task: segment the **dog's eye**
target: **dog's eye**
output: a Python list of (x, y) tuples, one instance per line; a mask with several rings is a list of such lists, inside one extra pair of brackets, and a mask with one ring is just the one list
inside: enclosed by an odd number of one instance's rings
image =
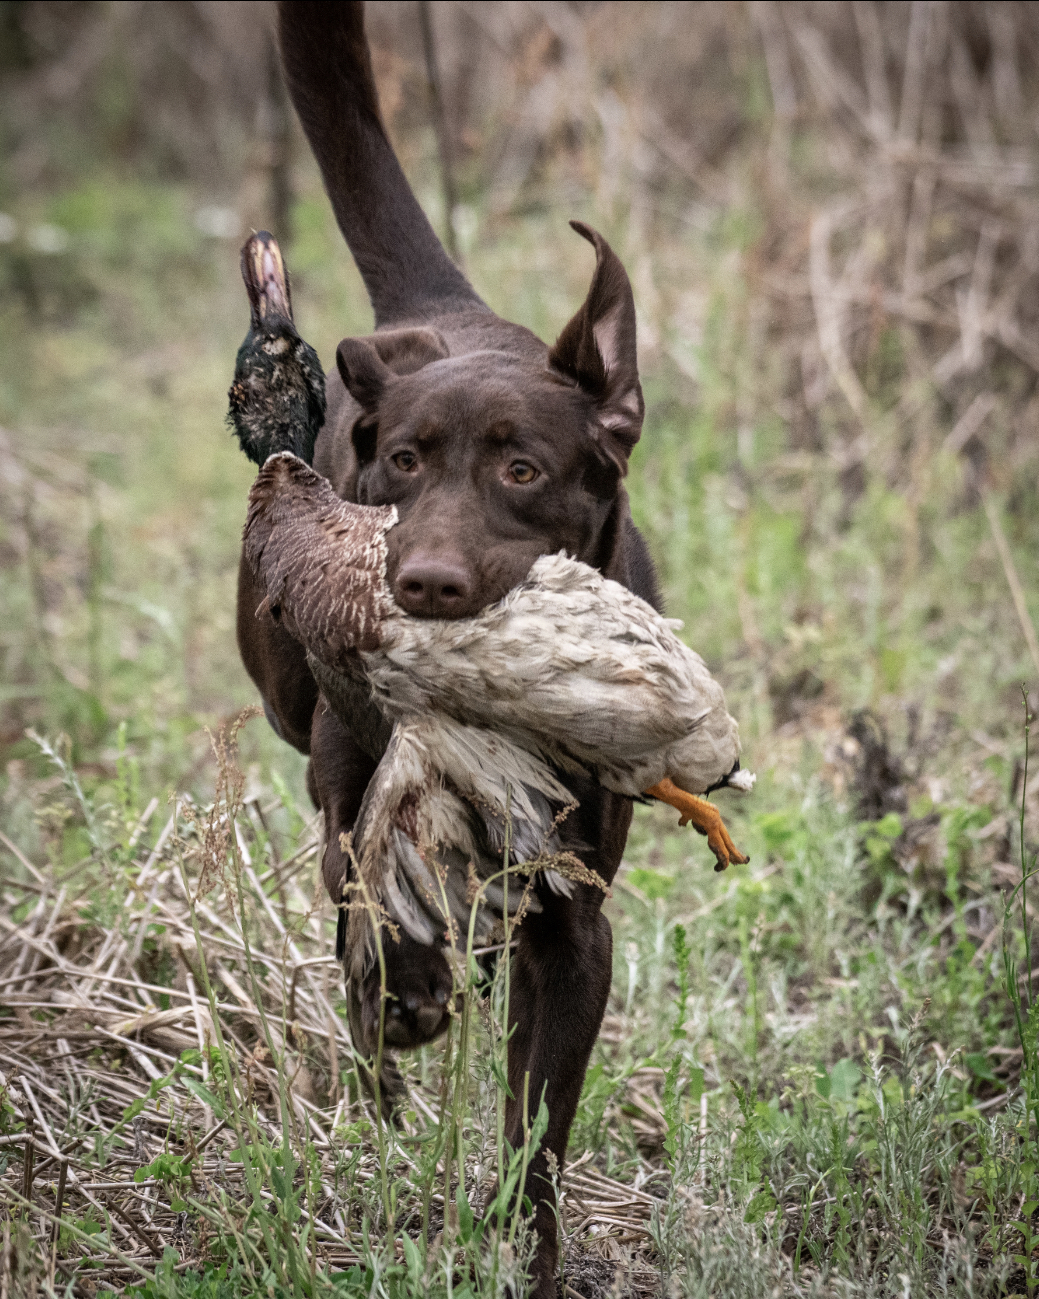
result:
[(392, 457), (392, 461), (399, 470), (406, 473), (414, 472), (418, 466), (417, 457), (411, 451), (404, 451), (396, 454)]
[(538, 470), (527, 462), (517, 461), (511, 464), (508, 471), (510, 479), (517, 484), (524, 485), (532, 483), (538, 476)]

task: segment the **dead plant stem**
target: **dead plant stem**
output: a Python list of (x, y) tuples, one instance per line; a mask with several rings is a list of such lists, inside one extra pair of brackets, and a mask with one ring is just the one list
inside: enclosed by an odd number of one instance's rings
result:
[(983, 496), (983, 502), (992, 535), (1001, 561), (1020, 625), (1036, 672), (1039, 677), (1039, 640), (1036, 635), (1035, 628), (1028, 610), (1026, 598), (1000, 518), (998, 509), (992, 495), (987, 492)]

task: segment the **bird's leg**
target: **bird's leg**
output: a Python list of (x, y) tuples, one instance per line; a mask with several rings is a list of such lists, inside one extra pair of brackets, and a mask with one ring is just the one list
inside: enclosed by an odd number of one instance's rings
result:
[(671, 805), (681, 813), (680, 825), (691, 823), (700, 834), (706, 835), (709, 846), (717, 858), (716, 871), (724, 870), (732, 862), (745, 865), (750, 859), (736, 848), (717, 808), (706, 800), (686, 792), (666, 777), (645, 791), (645, 794)]

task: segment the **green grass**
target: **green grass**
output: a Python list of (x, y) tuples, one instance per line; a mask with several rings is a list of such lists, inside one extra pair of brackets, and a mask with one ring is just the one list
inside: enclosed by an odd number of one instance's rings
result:
[[(617, 1284), (689, 1296), (1003, 1294), (1036, 1289), (1029, 1253), (1037, 1189), (1035, 1018), (1026, 1004), (1015, 1018), (997, 926), (1035, 834), (1031, 802), (1020, 826), (1021, 682), (1030, 664), (983, 513), (966, 500), (957, 462), (934, 450), (911, 483), (885, 472), (894, 433), (883, 415), (898, 339), (878, 343), (874, 460), (853, 500), (830, 460), (792, 446), (767, 352), (747, 326), (753, 282), (740, 268), (761, 224), (751, 203), (711, 230), (659, 236), (655, 347), (644, 356), (648, 419), (628, 480), (634, 512), (657, 558), (670, 611), (724, 682), (759, 784), (752, 798), (726, 805), (752, 866), (715, 877), (701, 841), (678, 832), (667, 809), (640, 808), (609, 911), (614, 930), (615, 985), (576, 1121), (569, 1154), (657, 1197), (651, 1245), (607, 1247), (584, 1231), (567, 1258), (577, 1288), (588, 1251), (631, 1276)], [(138, 856), (102, 870), (107, 816), (125, 825), (173, 788), (209, 803), (217, 777), (205, 731), (255, 699), (235, 653), (233, 608), (238, 543), (251, 471), (222, 424), (226, 387), (247, 316), (233, 244), (203, 240), (191, 223), (194, 195), (173, 186), (144, 186), (112, 173), (61, 194), (28, 194), (11, 208), (22, 224), (48, 219), (70, 232), (67, 251), (47, 257), (22, 242), (0, 246), (0, 495), (2, 828), (49, 877), (93, 860), (79, 887), (82, 931), (118, 925)], [(423, 1188), (434, 1185), (450, 1127), (472, 1178), (501, 1100), (492, 1065), (501, 983), (488, 1009), (471, 1009), (469, 1045), (423, 1051), (413, 1070), (431, 1098), (449, 1097), (439, 1126), (415, 1119), (419, 1155), (355, 1111), (341, 1131), (337, 1187), (362, 1261), (333, 1275), (317, 1267), (299, 1210), (307, 1192), (308, 1136), (250, 1098), (233, 1053), (214, 1055), (214, 1108), (231, 1114), (244, 1177), (231, 1199), (187, 1190), (166, 1165), (164, 1191), (212, 1241), (207, 1264), (189, 1242), (141, 1287), (150, 1296), (502, 1293), (511, 1275), (519, 1292), (530, 1241), (481, 1236), (458, 1200), (455, 1256), (420, 1253)], [(582, 298), (591, 269), (588, 252), (557, 213), (518, 218), (471, 242), (467, 269), (495, 308), (551, 338)], [(308, 174), (289, 254), (300, 326), (327, 364), (342, 333), (367, 331), (371, 314), (313, 177)], [(283, 858), (302, 834), (303, 763), (259, 721), (242, 732), (242, 762), (249, 794), (278, 802)], [(846, 728), (862, 707), (883, 716), (905, 769), (903, 807), (863, 822), (864, 762)], [(1032, 600), (1037, 515), (1019, 502), (1005, 524)], [(66, 734), (83, 802), (23, 732), (30, 726), (51, 741)], [(1018, 898), (1005, 931), (1009, 957), (1026, 961)], [(395, 1252), (385, 1222), (403, 1215), (416, 1242)], [(682, 323), (681, 292), (698, 294), (699, 332)], [(157, 970), (172, 952), (159, 933), (141, 958)], [(355, 1161), (376, 1150), (379, 1176), (359, 1180)], [(601, 222), (626, 254), (626, 226)], [(254, 915), (255, 941), (277, 941)], [(268, 1042), (282, 1079), (284, 1050)], [(312, 861), (300, 890), (313, 897)], [(105, 1229), (83, 1216), (80, 1234)]]
[[(1003, 1294), (1010, 1273), (1031, 1292), (1023, 1247), (1036, 1197), (1035, 1012), (1003, 991), (999, 942), (979, 966), (957, 910), (946, 943), (937, 899), (920, 899), (914, 919), (891, 855), (897, 817), (857, 827), (813, 777), (785, 810), (752, 812), (739, 826), (756, 866), (718, 877), (661, 809), (640, 816), (611, 910), (617, 957), (614, 991), (575, 1122), (569, 1157), (587, 1156), (616, 1183), (640, 1186), (654, 1198), (647, 1240), (611, 1255), (635, 1294), (660, 1285), (678, 1294)], [(425, 1099), (398, 1133), (353, 1102), (337, 1110), (333, 1093), (359, 1094), (351, 1062), (333, 1063), (319, 1036), (297, 1030), (273, 979), (284, 945), (267, 918), (280, 902), (290, 938), (305, 942), (313, 881), (294, 881), (289, 909), (270, 875), (276, 839), (248, 828), (252, 866), (269, 880), (262, 899), (225, 817), (241, 815), (245, 777), (221, 759), (215, 807), (182, 811), (183, 826), (160, 854), (205, 908), (189, 911), (195, 935), (190, 961), (216, 1026), (235, 986), (213, 915), (244, 941), (233, 975), (267, 1016), (252, 1023), (249, 1055), (218, 1033), (206, 1057), (190, 1049), (113, 1123), (97, 1127), (71, 1093), (54, 1132), (62, 1147), (86, 1135), (99, 1181), (135, 1163), (132, 1121), (145, 1107), (170, 1116), (166, 1149), (138, 1158), (135, 1178), (159, 1183), (157, 1222), (169, 1236), (171, 1215), (185, 1215), (187, 1241), (127, 1292), (147, 1295), (502, 1294), (521, 1284), (532, 1242), (505, 1197), (472, 1215), (490, 1175), (517, 1176), (528, 1154), (501, 1145), (507, 980), (503, 961), (483, 998), (474, 991), (475, 967), (459, 964), (465, 1002), (445, 1044), (423, 1050), (410, 1069), (412, 1091)], [(126, 839), (143, 810), (135, 765), (125, 756), (107, 803), (85, 793), (59, 752), (41, 749), (64, 794), (48, 796), (51, 819), (62, 808), (66, 856), (79, 859), (69, 952), (85, 951), (106, 932), (131, 936), (154, 902), (128, 896), (145, 854)], [(93, 1256), (117, 1249), (110, 1223), (80, 1207), (66, 1209), (59, 1257), (88, 1238)], [(147, 980), (173, 987), (184, 944), (158, 923), (137, 967)], [(193, 1172), (189, 1132), (200, 1133), (199, 1105), (226, 1125), (220, 1174)], [(301, 1058), (313, 1078), (322, 1126), (337, 1114), (330, 1147), (317, 1150), (293, 1096)], [(566, 1266), (575, 1283), (588, 1285), (588, 1260), (610, 1249), (591, 1221), (578, 1233), (571, 1208)], [(355, 1262), (330, 1269), (308, 1223), (339, 1211)], [(18, 1214), (17, 1165), (6, 1155), (7, 1188), (29, 1289), (47, 1272)], [(1016, 897), (1010, 896), (1004, 935), (1008, 986), (1015, 990), (1022, 955)], [(283, 859), (294, 847), (292, 803), (268, 806)], [(91, 1061), (121, 1075), (134, 1069), (123, 1048), (99, 1040)], [(992, 1049), (1018, 1040), (1027, 1050), (1019, 1087)], [(261, 1048), (275, 1077), (272, 1093), (258, 1094), (247, 1063)], [(430, 1205), (445, 1188), (456, 1212), (446, 1226)], [(962, 817), (947, 832), (950, 853), (963, 854), (965, 829)], [(0, 1116), (5, 1134), (25, 1130), (9, 1101)], [(333, 922), (325, 916), (321, 950), (329, 950)], [(42, 1028), (57, 1009), (33, 1012)], [(531, 1142), (540, 1127), (531, 1099)], [(451, 1171), (466, 1168), (461, 1192)]]

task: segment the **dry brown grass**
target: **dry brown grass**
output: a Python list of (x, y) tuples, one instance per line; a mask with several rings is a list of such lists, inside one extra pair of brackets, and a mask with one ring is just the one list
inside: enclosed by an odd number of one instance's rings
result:
[[(152, 1271), (170, 1245), (180, 1253), (180, 1271), (211, 1259), (215, 1226), (193, 1212), (188, 1226), (187, 1202), (243, 1201), (249, 1190), (240, 1151), (243, 1131), (226, 1099), (229, 1085), (258, 1133), (277, 1146), (287, 1124), (301, 1160), (317, 1155), (317, 1193), (303, 1216), (313, 1223), (319, 1265), (338, 1270), (360, 1260), (358, 1195), (379, 1181), (379, 1149), (370, 1136), (375, 1119), (356, 1085), (344, 1012), (341, 968), (334, 955), (335, 915), (315, 870), (316, 895), (302, 893), (299, 882), (322, 848), (317, 817), (283, 859), (266, 827), (279, 810), (278, 800), (243, 805), (244, 778), (237, 765), (236, 734), (253, 713), (247, 710), (214, 740), (219, 797), (206, 809), (179, 798), (156, 836), (155, 800), (128, 836), (128, 852), (97, 853), (68, 871), (37, 867), (10, 845), (25, 873), (1, 885), (0, 997), (10, 1014), (0, 1022), (0, 1106), (9, 1135), (0, 1138), (7, 1159), (0, 1192), (14, 1226), (4, 1243), (7, 1270), (24, 1265), (24, 1291), (91, 1261), (93, 1282), (117, 1288)], [(563, 1172), (561, 1206), (570, 1273), (594, 1279), (621, 1267), (636, 1292), (653, 1290), (656, 1275), (649, 1227), (660, 1197), (595, 1169), (587, 1153)], [(436, 1119), (441, 1098), (434, 1064), (427, 1087), (413, 1076), (398, 1154)], [(664, 1122), (659, 1099), (660, 1069), (632, 1079), (627, 1098), (658, 1145)], [(183, 1176), (139, 1176), (163, 1154), (182, 1160)], [(477, 1186), (477, 1150), (466, 1172), (474, 1201), (491, 1188), (485, 1174)], [(433, 1211), (443, 1214), (443, 1194), (432, 1192)], [(59, 1242), (53, 1225), (59, 1217), (66, 1227)], [(349, 1183), (341, 1177), (344, 1160), (352, 1163)]]

